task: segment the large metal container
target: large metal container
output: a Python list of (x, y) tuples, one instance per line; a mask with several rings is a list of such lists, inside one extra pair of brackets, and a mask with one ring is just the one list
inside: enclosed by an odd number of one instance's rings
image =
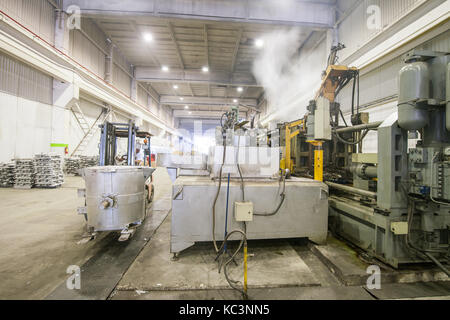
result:
[(94, 229), (94, 231), (106, 231), (123, 230), (132, 224), (139, 224), (145, 219), (146, 201), (145, 182), (154, 170), (153, 168), (118, 166), (107, 166), (105, 167), (96, 167), (86, 168), (82, 171), (86, 186), (85, 194), (88, 226)]
[[(286, 181), (286, 197), (277, 214), (270, 216), (254, 216), (252, 221), (247, 223), (247, 239), (255, 239), (308, 238), (312, 241), (321, 244), (326, 242), (328, 223), (328, 187), (323, 182), (300, 178), (291, 178)], [(212, 208), (219, 184), (208, 177), (192, 176), (179, 176), (173, 185), (172, 219), (171, 232), (171, 253), (178, 253), (192, 246), (195, 242), (212, 241)], [(277, 180), (263, 179), (255, 179), (244, 181), (245, 195), (245, 201), (253, 202), (255, 212), (265, 213), (274, 211), (280, 201), (281, 185)], [(227, 183), (223, 180), (221, 190), (216, 205), (215, 237), (219, 241), (223, 240), (226, 220), (228, 232), (235, 229), (243, 229), (242, 223), (235, 220), (233, 209), (234, 203), (242, 201), (241, 185), (239, 180), (231, 180), (229, 191), (229, 208), (228, 217), (226, 218)], [(232, 241), (240, 238), (238, 236), (231, 236)]]

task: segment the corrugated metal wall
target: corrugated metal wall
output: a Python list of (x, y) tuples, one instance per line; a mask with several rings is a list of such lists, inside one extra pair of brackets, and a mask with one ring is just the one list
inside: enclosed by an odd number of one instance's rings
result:
[(113, 76), (113, 80), (114, 86), (129, 96), (130, 96), (131, 92), (131, 79), (132, 69), (131, 65), (117, 48), (115, 46), (113, 55), (114, 59)]
[(53, 78), (15, 59), (0, 52), (0, 91), (12, 94), (13, 95), (31, 100), (48, 104), (52, 104), (53, 88)]
[(137, 93), (137, 101), (140, 105), (148, 107), (148, 101), (147, 92), (139, 85), (138, 84)]
[[(358, 49), (365, 43), (380, 33), (385, 29), (400, 19), (404, 15), (420, 3), (423, 0), (363, 0), (355, 9), (339, 26), (339, 42), (343, 43), (347, 46), (340, 54), (341, 61), (346, 58)], [(381, 29), (370, 29), (367, 27), (367, 23), (369, 16), (367, 12), (368, 8), (373, 5), (380, 7)]]
[(106, 38), (99, 28), (88, 19), (81, 19), (81, 30), (72, 30), (70, 33), (70, 54), (75, 60), (89, 69), (99, 76), (103, 78), (105, 73), (106, 48), (107, 48)]
[(14, 19), (18, 21), (50, 43), (54, 43), (54, 27), (55, 21), (54, 17), (55, 13), (54, 8), (47, 0), (0, 0), (0, 9), (4, 11)]

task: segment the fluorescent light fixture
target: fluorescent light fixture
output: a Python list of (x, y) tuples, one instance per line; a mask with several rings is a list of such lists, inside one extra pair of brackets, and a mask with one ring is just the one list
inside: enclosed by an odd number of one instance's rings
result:
[(209, 67), (208, 66), (204, 66), (203, 68), (202, 66), (202, 71), (206, 73), (207, 72), (209, 72)]
[(173, 87), (175, 90), (179, 88), (179, 86), (177, 85), (173, 85)]
[(169, 67), (167, 66), (162, 66), (162, 71), (167, 72), (169, 71)]
[(189, 114), (190, 115), (193, 113), (190, 111)]
[(239, 100), (235, 99), (234, 98), (233, 103), (237, 103), (238, 101)]
[(145, 33), (143, 36), (144, 40), (147, 42), (149, 42), (153, 41), (153, 35), (149, 33)]
[(242, 87), (238, 87), (237, 90), (239, 92), (243, 92), (243, 88)]
[(261, 39), (256, 39), (255, 42), (255, 46), (258, 48), (260, 48), (264, 46), (264, 41)]
[(187, 105), (186, 104), (185, 109), (189, 109), (189, 106)]
[(182, 97), (180, 97), (179, 100), (182, 101), (185, 99)]

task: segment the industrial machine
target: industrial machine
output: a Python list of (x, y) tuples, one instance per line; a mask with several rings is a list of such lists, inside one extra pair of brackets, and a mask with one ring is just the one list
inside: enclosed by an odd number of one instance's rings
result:
[[(193, 170), (191, 164), (179, 166), (179, 175), (173, 186), (172, 224), (171, 239), (171, 252), (176, 254), (200, 241), (222, 240), (226, 230), (238, 228), (242, 223), (241, 208), (252, 205), (251, 213), (245, 218), (248, 223), (246, 234), (248, 239), (307, 238), (318, 243), (325, 243), (327, 233), (327, 210), (328, 188), (323, 183), (309, 179), (299, 178), (285, 179), (286, 171), (281, 171), (279, 165), (280, 161), (278, 143), (273, 143), (272, 147), (267, 147), (267, 139), (257, 139), (256, 129), (237, 130), (231, 125), (224, 128), (218, 127), (216, 137), (216, 145), (212, 147), (206, 163)], [(229, 176), (229, 181), (225, 190), (223, 176)], [(231, 211), (228, 217), (227, 207)]]
[[(330, 226), (333, 231), (364, 249), (371, 255), (396, 268), (403, 264), (419, 262), (434, 262), (449, 276), (449, 271), (441, 262), (450, 260), (450, 58), (450, 54), (437, 52), (413, 51), (405, 56), (405, 66), (400, 72), (398, 110), (382, 122), (369, 123), (367, 115), (358, 111), (352, 115), (352, 126), (339, 127), (332, 121), (328, 122), (324, 113), (328, 113), (328, 101), (317, 101), (316, 109), (308, 115), (308, 135), (317, 140), (317, 124), (320, 128), (321, 137), (339, 141), (354, 149), (349, 165), (344, 168), (349, 174), (353, 184), (345, 184), (327, 181), (331, 191), (329, 200), (330, 208)], [(361, 152), (361, 143), (369, 130), (376, 130), (378, 135), (378, 154), (366, 154)], [(416, 145), (408, 150), (408, 145)]]
[[(324, 183), (310, 179), (289, 177), (289, 170), (280, 170), (280, 159), (279, 136), (268, 142), (267, 135), (258, 135), (258, 129), (244, 128), (243, 123), (238, 121), (236, 111), (232, 110), (222, 117), (222, 126), (216, 129), (216, 145), (212, 146), (207, 159), (196, 158), (203, 163), (197, 163), (195, 168), (191, 162), (184, 165), (176, 161), (170, 167), (179, 167), (178, 176), (173, 185), (172, 220), (171, 229), (171, 250), (175, 259), (180, 252), (199, 242), (212, 241), (219, 258), (225, 253), (227, 241), (242, 239), (239, 247), (223, 265), (227, 279), (226, 267), (241, 247), (246, 245), (248, 239), (308, 238), (318, 244), (326, 241), (328, 226), (328, 188)], [(234, 282), (229, 280), (230, 286), (236, 289)], [(219, 248), (218, 241), (223, 241)]]

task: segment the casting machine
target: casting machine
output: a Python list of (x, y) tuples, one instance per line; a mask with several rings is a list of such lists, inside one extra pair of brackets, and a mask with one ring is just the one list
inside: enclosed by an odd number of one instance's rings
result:
[[(310, 113), (314, 118), (314, 123), (326, 126), (327, 138), (340, 141), (350, 147), (360, 146), (353, 150), (350, 165), (344, 168), (351, 176), (353, 184), (346, 184), (327, 182), (331, 190), (330, 201), (330, 226), (335, 232), (364, 249), (373, 256), (396, 268), (403, 264), (419, 262), (434, 262), (449, 276), (448, 270), (441, 263), (450, 259), (450, 77), (450, 54), (436, 52), (412, 51), (405, 56), (405, 65), (399, 73), (399, 98), (397, 111), (382, 122), (368, 123), (367, 115), (356, 112), (352, 118), (353, 126), (339, 127), (332, 121), (327, 125), (326, 121), (320, 122), (322, 115), (317, 110), (324, 105), (327, 112), (328, 101), (318, 101), (315, 113)], [(378, 154), (361, 153), (361, 143), (370, 130), (376, 130), (378, 135)], [(315, 134), (312, 128), (308, 127), (308, 134)], [(415, 147), (408, 149), (408, 142)]]

